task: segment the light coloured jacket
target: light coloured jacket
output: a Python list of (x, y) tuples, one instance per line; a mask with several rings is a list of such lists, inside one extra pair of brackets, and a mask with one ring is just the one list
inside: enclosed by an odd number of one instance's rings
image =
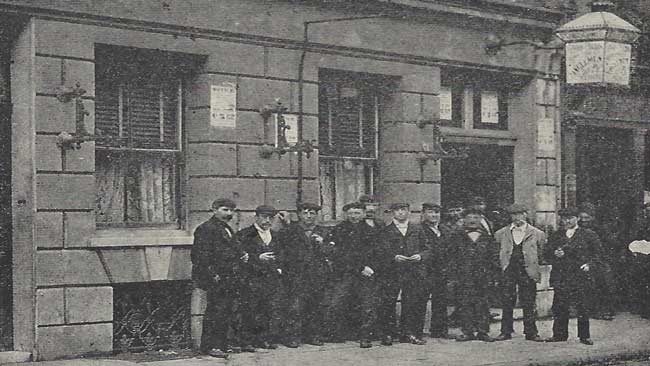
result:
[[(528, 224), (525, 232), (524, 238), (521, 244), (523, 253), (525, 270), (529, 277), (539, 283), (541, 280), (540, 263), (540, 254), (547, 240), (544, 232)], [(495, 239), (499, 245), (500, 249), (499, 258), (502, 271), (505, 271), (509, 264), (513, 252), (514, 242), (510, 228), (511, 224), (502, 228), (495, 233)]]

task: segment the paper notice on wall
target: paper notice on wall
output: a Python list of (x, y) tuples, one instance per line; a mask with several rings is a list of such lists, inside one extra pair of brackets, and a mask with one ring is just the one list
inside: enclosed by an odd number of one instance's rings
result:
[[(285, 130), (285, 134), (286, 142), (290, 145), (295, 145), (298, 141), (298, 116), (289, 114), (283, 114), (284, 122), (289, 127)], [(273, 114), (274, 118), (274, 127), (276, 132), (275, 137), (275, 146), (277, 147), (279, 142), (280, 132), (278, 129), (278, 123), (277, 114)]]
[(441, 87), (439, 97), (440, 119), (445, 120), (452, 120), (452, 95), (450, 87)]
[(499, 124), (498, 111), (498, 93), (495, 91), (481, 91), (481, 123)]
[(223, 128), (236, 128), (236, 107), (237, 89), (236, 84), (227, 82), (215, 85), (211, 85), (210, 94), (210, 124), (212, 127)]
[(554, 120), (551, 118), (543, 118), (538, 120), (537, 125), (537, 138), (538, 150), (541, 155), (553, 155), (555, 150), (555, 145)]

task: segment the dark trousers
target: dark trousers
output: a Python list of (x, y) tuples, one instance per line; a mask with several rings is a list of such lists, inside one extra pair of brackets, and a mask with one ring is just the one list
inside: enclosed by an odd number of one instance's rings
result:
[(553, 337), (559, 339), (564, 340), (568, 339), (568, 328), (570, 308), (573, 304), (576, 308), (578, 319), (577, 318), (578, 336), (581, 339), (585, 339), (590, 338), (588, 298), (586, 294), (587, 290), (579, 286), (564, 287), (558, 286), (554, 286), (554, 295), (552, 309), (554, 317), (553, 328)]
[(468, 281), (464, 280), (459, 284), (458, 315), (463, 334), (470, 335), (476, 333), (474, 332), (487, 334), (489, 331), (489, 302), (487, 286), (485, 279)]
[[(415, 278), (406, 278), (399, 281), (385, 281), (382, 285), (380, 304), (378, 310), (378, 324), (379, 332), (385, 336), (389, 335), (392, 336), (396, 334), (421, 336), (423, 331), (423, 322), (426, 312), (426, 305), (429, 294), (425, 286), (423, 286), (424, 280)], [(396, 326), (396, 300), (401, 288), (401, 300), (400, 329), (398, 330)]]
[(328, 296), (328, 300), (327, 309), (325, 317), (326, 327), (330, 336), (336, 338), (340, 338), (344, 337), (344, 329), (346, 315), (351, 311), (358, 309), (359, 313), (355, 314), (358, 318), (360, 327), (358, 337), (361, 339), (370, 339), (373, 327), (377, 318), (377, 281), (373, 278), (364, 278), (354, 275), (348, 275), (335, 282)]
[(523, 268), (515, 266), (508, 266), (504, 272), (502, 278), (501, 293), (502, 291), (502, 307), (501, 334), (510, 334), (514, 332), (513, 325), (513, 308), (515, 307), (517, 298), (517, 291), (519, 294), (520, 302), (523, 310), (524, 320), (524, 333), (528, 336), (534, 336), (538, 334), (536, 323), (536, 282), (529, 277)]
[[(240, 301), (240, 296), (238, 291), (221, 286), (217, 285), (207, 288), (207, 302), (203, 322), (200, 350), (204, 353), (213, 348), (225, 350), (227, 346), (230, 342), (239, 343), (240, 323), (238, 308)], [(228, 339), (230, 329), (234, 335), (234, 339)]]
[(447, 285), (446, 280), (442, 279), (437, 281), (430, 286), (431, 300), (431, 313), (430, 332), (431, 336), (442, 336), (447, 334), (448, 330), (448, 317), (447, 310), (448, 302)]
[(279, 279), (274, 277), (258, 277), (253, 280), (249, 291), (245, 299), (242, 311), (243, 313), (243, 338), (247, 344), (260, 344), (264, 342), (275, 343), (279, 342), (281, 320), (283, 309), (284, 289)]
[(307, 339), (320, 338), (322, 335), (324, 324), (324, 315), (327, 305), (324, 301), (324, 296), (327, 291), (325, 287), (325, 283), (314, 282), (291, 283), (288, 287), (287, 302), (287, 314), (285, 331), (287, 337), (293, 340), (303, 340)]

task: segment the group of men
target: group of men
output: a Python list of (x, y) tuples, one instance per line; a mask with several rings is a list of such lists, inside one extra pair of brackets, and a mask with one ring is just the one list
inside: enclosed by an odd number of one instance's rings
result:
[[(254, 224), (236, 233), (228, 224), (237, 205), (230, 199), (218, 199), (212, 204), (213, 217), (196, 228), (192, 252), (193, 276), (197, 285), (208, 292), (200, 350), (207, 355), (226, 358), (229, 352), (253, 352), (258, 348), (274, 349), (280, 341), (292, 349), (304, 343), (316, 345), (347, 340), (351, 323), (362, 348), (372, 347), (372, 340), (379, 339), (382, 345), (392, 345), (394, 340), (419, 345), (426, 344), (423, 333), (427, 303), (431, 299), (430, 337), (450, 339), (447, 309), (449, 302), (447, 291), (449, 279), (454, 279), (455, 307), (462, 335), (454, 338), (458, 341), (480, 340), (488, 342), (512, 339), (513, 313), (518, 291), (524, 314), (524, 338), (533, 341), (565, 341), (568, 337), (569, 306), (575, 304), (578, 311), (578, 335), (582, 343), (591, 344), (587, 306), (588, 278), (599, 248), (598, 238), (591, 230), (577, 226), (578, 214), (575, 209), (562, 209), (560, 213), (563, 229), (553, 234), (547, 245), (546, 234), (528, 223), (526, 207), (515, 203), (509, 207), (510, 223), (494, 233), (481, 205), (472, 205), (462, 210), (462, 216), (449, 223), (441, 223), (441, 206), (434, 203), (422, 203), (419, 222), (412, 221), (410, 204), (398, 202), (390, 206), (391, 219), (387, 223), (374, 217), (378, 204), (368, 200), (346, 204), (343, 208), (346, 219), (330, 229), (317, 224), (320, 206), (305, 202), (297, 207), (297, 222), (284, 221), (281, 230), (270, 230), (279, 213), (272, 206), (257, 206)], [(551, 285), (555, 287), (553, 337), (540, 339), (535, 323), (536, 284), (541, 280), (540, 263), (543, 259), (552, 264)], [(489, 335), (489, 287), (497, 282), (503, 310), (500, 335), (494, 338)], [(401, 310), (397, 319), (396, 304), (399, 295)]]

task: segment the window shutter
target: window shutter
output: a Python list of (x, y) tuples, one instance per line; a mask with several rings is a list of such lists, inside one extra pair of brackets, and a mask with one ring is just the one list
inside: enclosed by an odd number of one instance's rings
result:
[(95, 134), (107, 137), (106, 139), (97, 139), (96, 144), (103, 147), (120, 147), (119, 132), (119, 86), (103, 77), (98, 77), (96, 81), (95, 114)]

